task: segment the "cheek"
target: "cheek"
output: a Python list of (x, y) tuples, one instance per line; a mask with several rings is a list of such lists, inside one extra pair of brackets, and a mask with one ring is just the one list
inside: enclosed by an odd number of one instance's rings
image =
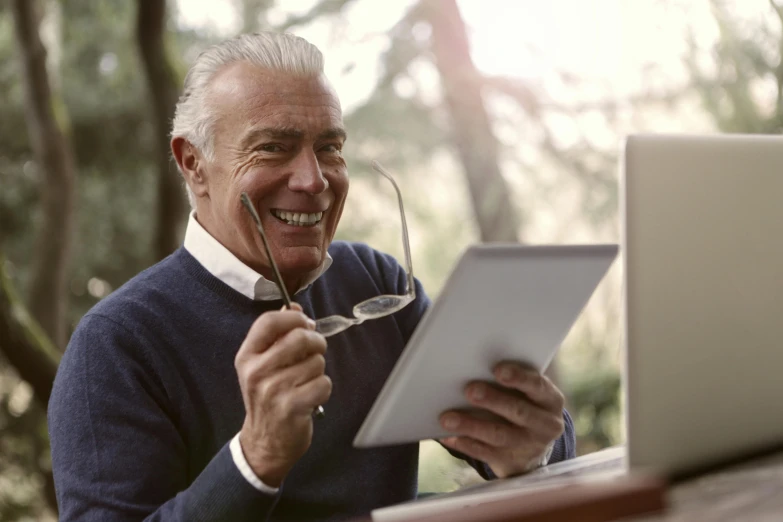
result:
[(234, 187), (235, 197), (238, 198), (242, 191), (247, 192), (251, 200), (258, 203), (258, 201), (271, 192), (275, 190), (276, 186), (280, 183), (280, 179), (272, 174), (268, 169), (265, 169), (263, 163), (256, 158), (252, 158), (244, 161), (232, 172), (231, 182)]
[(256, 170), (260, 161), (256, 155), (252, 154), (239, 160), (232, 164), (230, 169), (229, 178), (232, 182), (241, 185), (247, 183), (247, 179), (251, 177), (254, 170)]
[(252, 167), (252, 161), (248, 160), (227, 162), (223, 161), (222, 165), (215, 169), (211, 176), (210, 183), (211, 197), (217, 204), (233, 213), (233, 207), (238, 202), (240, 191), (245, 190), (242, 186), (242, 182), (247, 173)]
[(237, 242), (246, 242), (249, 237), (251, 237), (250, 224), (252, 219), (242, 204), (238, 196), (226, 201), (226, 221), (227, 233), (233, 236)]
[(350, 183), (347, 173), (343, 172), (342, 174), (330, 180), (330, 185), (334, 194), (333, 208), (331, 228), (332, 234), (334, 234), (336, 230), (341, 217), (348, 192)]
[(329, 184), (335, 196), (335, 205), (339, 205), (341, 206), (347, 195), (350, 182), (345, 168), (340, 168), (332, 172), (328, 177)]

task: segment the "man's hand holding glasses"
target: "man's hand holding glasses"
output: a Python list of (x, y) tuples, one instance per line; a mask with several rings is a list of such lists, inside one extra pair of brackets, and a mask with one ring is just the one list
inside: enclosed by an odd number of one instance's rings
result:
[(277, 286), (284, 303), (282, 310), (262, 314), (253, 324), (235, 359), (235, 364), (245, 405), (246, 417), (240, 436), (241, 448), (248, 463), (258, 478), (267, 486), (278, 487), (290, 469), (309, 448), (313, 432), (313, 417), (324, 416), (322, 405), (331, 395), (332, 384), (325, 371), (326, 338), (366, 321), (387, 316), (402, 309), (416, 298), (407, 228), (401, 194), (393, 178), (374, 160), (372, 168), (391, 182), (397, 194), (401, 218), (403, 242), (407, 272), (405, 293), (401, 295), (382, 295), (371, 298), (355, 305), (350, 316), (334, 315), (314, 320), (303, 315), (301, 306), (291, 300), (273, 256), (259, 216), (245, 193), (241, 195), (242, 202), (254, 222), (260, 236)]

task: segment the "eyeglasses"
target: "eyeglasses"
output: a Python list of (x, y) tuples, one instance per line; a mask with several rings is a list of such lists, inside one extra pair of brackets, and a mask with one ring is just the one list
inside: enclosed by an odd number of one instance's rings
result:
[[(368, 320), (376, 319), (390, 315), (400, 310), (416, 299), (408, 232), (401, 193), (394, 179), (377, 161), (373, 160), (372, 168), (391, 182), (397, 194), (401, 219), (403, 242), (406, 266), (406, 282), (405, 295), (392, 295), (386, 294), (374, 297), (361, 302), (353, 307), (353, 317), (349, 318), (337, 314), (316, 320), (316, 330), (327, 338), (344, 331), (352, 326), (360, 324)], [(273, 257), (260, 219), (247, 194), (243, 192), (241, 196), (241, 201), (252, 217), (260, 234), (268, 260), (272, 268), (276, 283), (283, 297), (284, 302), (287, 308), (291, 309), (291, 299), (283, 283), (279, 270)]]

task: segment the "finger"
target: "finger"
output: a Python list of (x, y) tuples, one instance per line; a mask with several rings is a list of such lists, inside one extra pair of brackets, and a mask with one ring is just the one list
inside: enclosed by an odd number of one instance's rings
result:
[(293, 366), (280, 370), (255, 384), (255, 390), (258, 394), (261, 401), (267, 404), (276, 404), (288, 412), (291, 408), (290, 404), (292, 400), (290, 396), (299, 387), (305, 386), (313, 380), (323, 376), (326, 363), (322, 355), (315, 354)]
[(440, 421), (444, 428), (457, 435), (474, 439), (482, 442), (489, 446), (497, 448), (505, 448), (514, 445), (525, 444), (527, 440), (527, 433), (523, 430), (500, 421), (479, 419), (469, 414), (453, 412), (447, 412), (441, 416)]
[(441, 444), (449, 448), (486, 463), (490, 465), (495, 461), (498, 456), (498, 449), (488, 445), (486, 443), (467, 437), (448, 437), (440, 440)]
[(282, 367), (293, 365), (315, 353), (322, 355), (326, 353), (327, 345), (326, 338), (321, 334), (315, 331), (298, 328), (289, 332), (283, 336), (263, 355), (276, 362), (275, 366)]
[(506, 387), (515, 389), (525, 394), (531, 401), (548, 410), (559, 411), (563, 409), (565, 400), (563, 395), (550, 379), (536, 370), (515, 362), (505, 362), (496, 366), (493, 373), (498, 382)]
[(295, 328), (302, 328), (311, 330), (315, 330), (315, 322), (299, 311), (288, 310), (282, 311), (267, 312), (261, 315), (253, 324), (250, 329), (240, 350), (246, 352), (262, 352), (266, 350), (279, 338)]
[(284, 305), (281, 309), (281, 311), (288, 310), (286, 309), (298, 311), (303, 311), (302, 307), (299, 303), (295, 302), (291, 302), (291, 306), (292, 307), (288, 308)]
[(558, 409), (553, 411), (543, 409), (515, 390), (499, 388), (483, 382), (473, 382), (466, 387), (466, 397), (472, 404), (489, 411), (505, 419), (513, 425), (525, 428), (537, 438), (551, 438), (559, 436), (564, 428), (564, 423), (562, 411)]
[(327, 402), (331, 394), (332, 388), (332, 380), (326, 375), (321, 375), (297, 387), (289, 392), (288, 397), (290, 411), (310, 415), (316, 407)]
[(314, 354), (294, 366), (287, 368), (281, 372), (281, 378), (289, 381), (293, 387), (301, 386), (316, 378), (324, 375), (325, 369), (325, 359), (323, 355), (319, 354)]
[(325, 363), (323, 356), (315, 354), (295, 365), (280, 370), (262, 381), (258, 385), (258, 389), (262, 397), (268, 401), (281, 402), (286, 400), (285, 395), (299, 386), (303, 386), (314, 379), (324, 375)]
[(255, 375), (259, 377), (272, 375), (284, 369), (295, 365), (313, 355), (317, 354), (323, 356), (326, 351), (326, 341), (323, 335), (313, 331), (297, 328), (286, 334), (273, 344), (271, 348), (260, 354), (256, 354), (251, 358), (246, 359), (239, 368), (246, 376)]

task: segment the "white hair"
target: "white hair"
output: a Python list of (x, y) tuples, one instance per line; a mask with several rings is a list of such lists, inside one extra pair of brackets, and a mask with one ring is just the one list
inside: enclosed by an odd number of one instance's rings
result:
[[(262, 33), (244, 34), (209, 47), (199, 55), (185, 77), (183, 92), (176, 105), (172, 128), (172, 137), (183, 137), (200, 151), (208, 161), (212, 161), (214, 154), (214, 143), (212, 131), (215, 118), (211, 106), (207, 103), (206, 96), (212, 79), (219, 70), (232, 63), (245, 61), (265, 69), (306, 77), (323, 75), (323, 56), (317, 47), (300, 37), (286, 33), (260, 32)], [(185, 183), (191, 207), (195, 208), (195, 199), (189, 185)]]

